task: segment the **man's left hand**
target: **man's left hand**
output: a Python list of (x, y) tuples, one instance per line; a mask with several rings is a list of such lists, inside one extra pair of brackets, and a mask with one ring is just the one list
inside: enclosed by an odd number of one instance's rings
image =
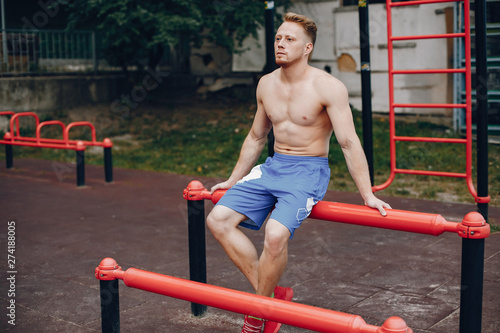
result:
[(392, 209), (392, 207), (387, 203), (381, 200), (374, 196), (373, 196), (365, 200), (365, 205), (372, 208), (377, 209), (378, 209), (380, 213), (383, 217), (387, 215), (387, 213), (385, 209)]

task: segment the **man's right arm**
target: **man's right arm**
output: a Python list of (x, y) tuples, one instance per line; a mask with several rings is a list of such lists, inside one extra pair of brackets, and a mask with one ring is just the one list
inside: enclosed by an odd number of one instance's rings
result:
[(263, 150), (267, 140), (267, 136), (271, 129), (272, 124), (265, 111), (262, 99), (263, 85), (265, 85), (265, 78), (263, 77), (259, 83), (257, 90), (257, 109), (251, 129), (244, 141), (242, 146), (238, 160), (229, 179), (212, 187), (211, 190), (212, 194), (215, 190), (222, 189), (228, 189), (238, 182), (242, 178), (248, 174), (255, 165)]

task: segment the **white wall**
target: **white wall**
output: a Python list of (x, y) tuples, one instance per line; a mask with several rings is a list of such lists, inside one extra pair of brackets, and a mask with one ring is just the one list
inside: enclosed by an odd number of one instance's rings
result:
[[(361, 90), (358, 6), (341, 7), (339, 1), (323, 1), (312, 3), (296, 2), (291, 10), (308, 16), (315, 20), (318, 26), (317, 40), (310, 64), (322, 69), (329, 65), (332, 74), (344, 82), (350, 92), (350, 104), (361, 110)], [(372, 95), (372, 107), (375, 112), (387, 112), (389, 108), (388, 79), (387, 17), (385, 4), (373, 4), (369, 6)], [(452, 5), (446, 3), (406, 7), (392, 8), (393, 36), (420, 35), (446, 33), (446, 21), (442, 9)], [(445, 39), (420, 39), (395, 43), (394, 56), (394, 69), (447, 68), (447, 43)], [(433, 74), (429, 75), (394, 75), (395, 103), (444, 103), (449, 102), (447, 95), (447, 74)], [(261, 31), (259, 42), (250, 39), (244, 44), (252, 49), (233, 58), (233, 71), (260, 71), (265, 63), (265, 44), (264, 33)], [(436, 113), (446, 113), (447, 110), (397, 108), (395, 112)]]

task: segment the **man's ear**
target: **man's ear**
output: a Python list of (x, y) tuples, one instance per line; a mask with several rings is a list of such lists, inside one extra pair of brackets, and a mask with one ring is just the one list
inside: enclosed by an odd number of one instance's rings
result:
[(313, 42), (310, 42), (306, 44), (305, 49), (305, 55), (309, 55), (310, 57), (311, 52), (312, 54), (313, 48), (314, 47), (312, 43)]

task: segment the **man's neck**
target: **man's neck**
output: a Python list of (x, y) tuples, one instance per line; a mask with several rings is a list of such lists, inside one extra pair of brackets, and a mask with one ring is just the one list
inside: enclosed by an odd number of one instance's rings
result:
[(290, 83), (294, 83), (303, 80), (307, 71), (308, 71), (309, 67), (308, 63), (305, 61), (303, 62), (298, 62), (288, 66), (281, 67), (281, 77), (283, 81)]

